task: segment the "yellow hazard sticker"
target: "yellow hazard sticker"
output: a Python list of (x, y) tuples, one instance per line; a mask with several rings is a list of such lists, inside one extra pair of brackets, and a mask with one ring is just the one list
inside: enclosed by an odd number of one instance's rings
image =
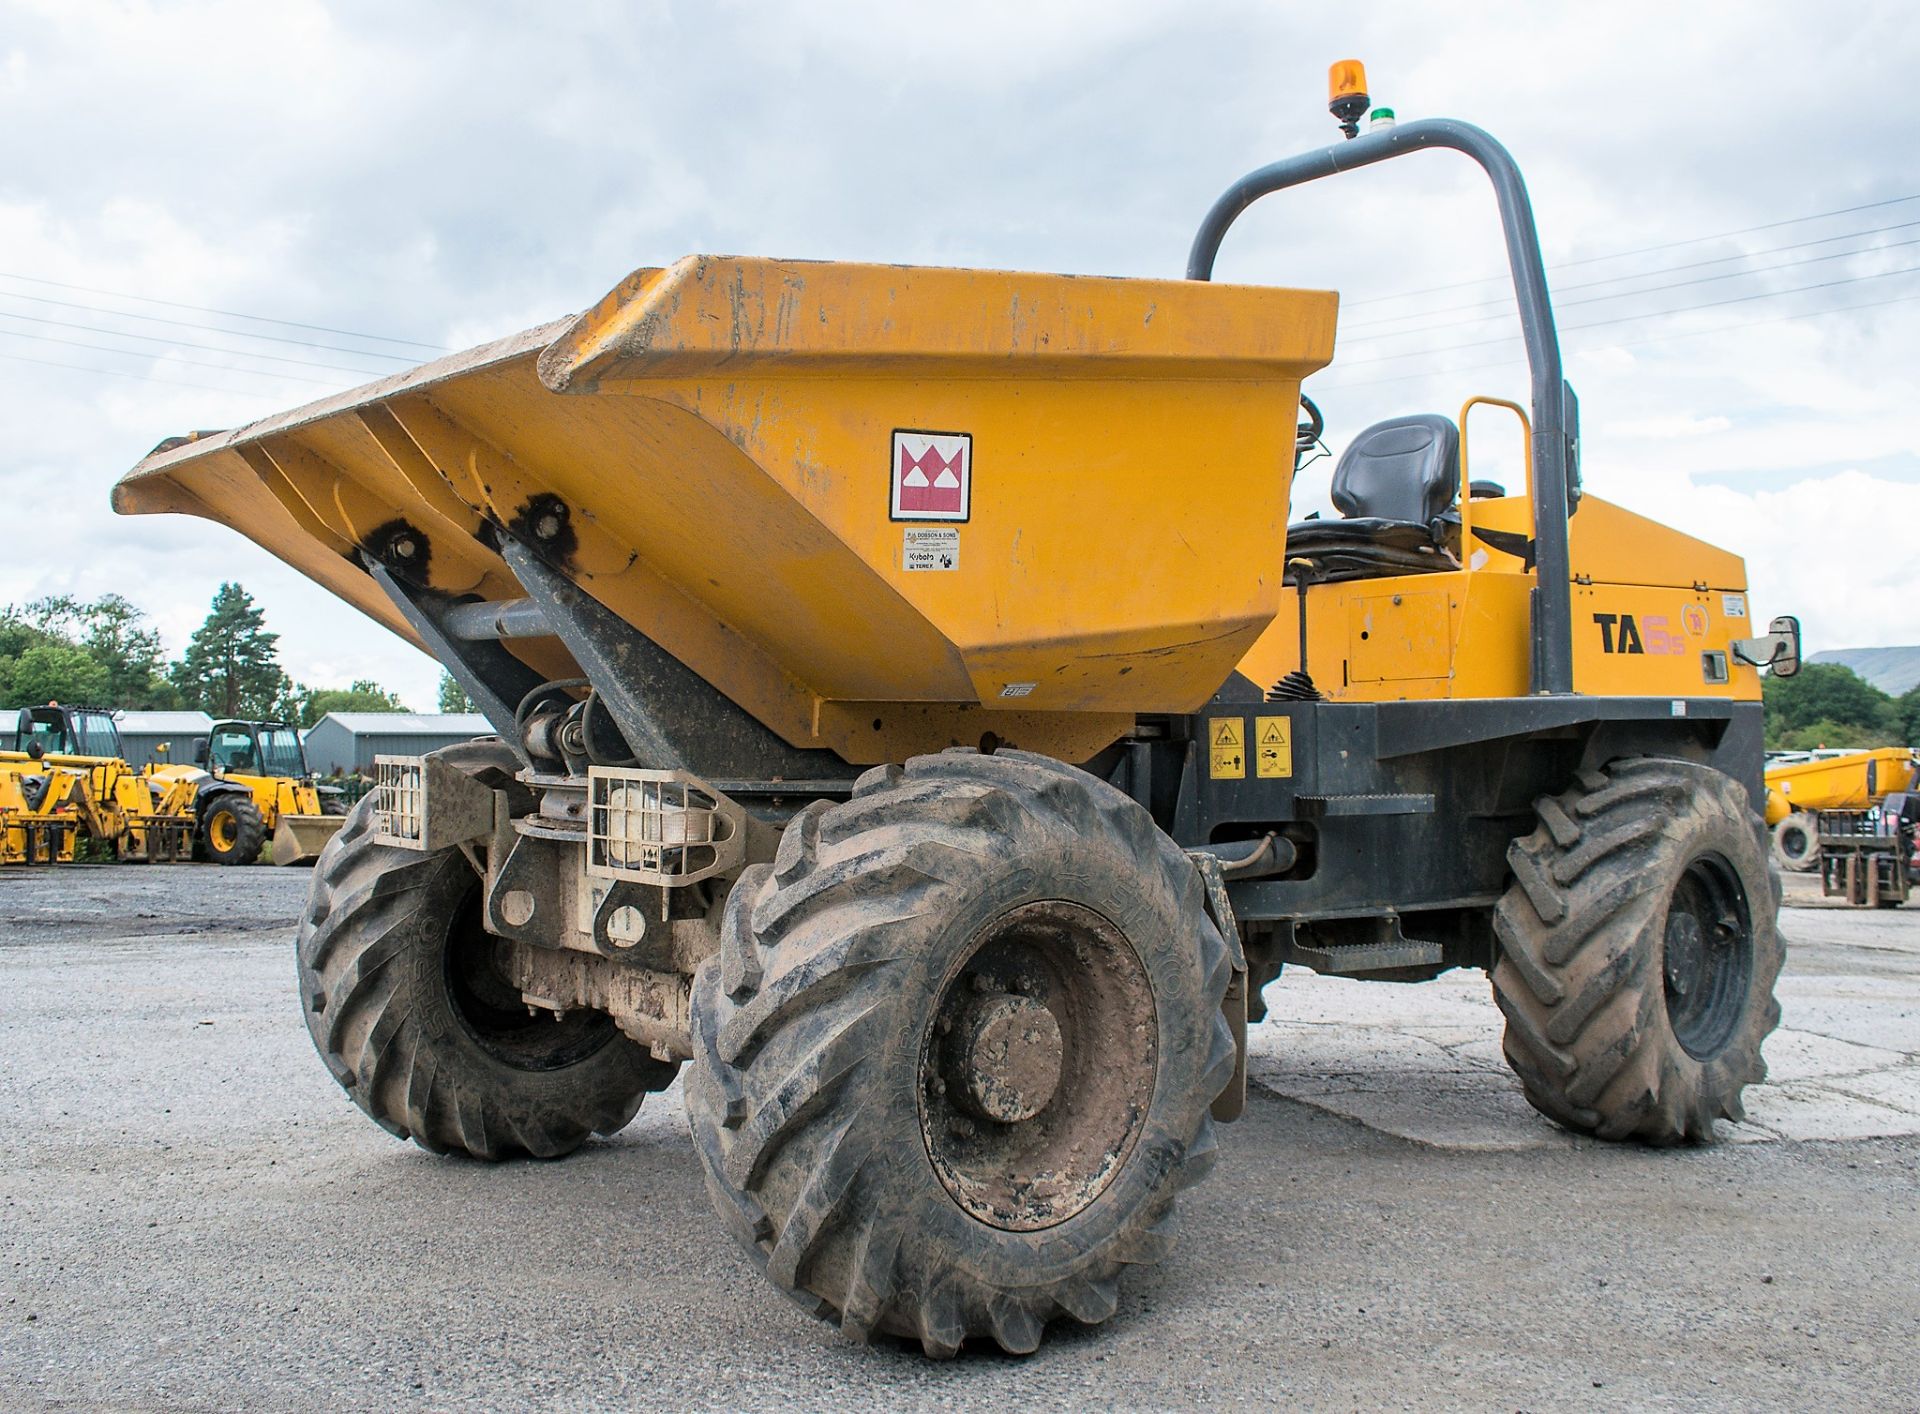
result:
[(1255, 749), (1256, 775), (1261, 778), (1289, 778), (1293, 773), (1290, 718), (1286, 716), (1260, 716), (1255, 719)]
[(1215, 779), (1244, 779), (1246, 775), (1246, 749), (1244, 719), (1239, 716), (1208, 719), (1209, 761), (1209, 777)]

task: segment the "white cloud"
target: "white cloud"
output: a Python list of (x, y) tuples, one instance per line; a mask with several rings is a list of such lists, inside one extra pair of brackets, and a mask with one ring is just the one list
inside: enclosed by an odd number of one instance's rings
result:
[[(628, 270), (698, 249), (1176, 275), (1200, 212), (1242, 170), (1333, 138), (1323, 107), (1325, 64), (1355, 54), (1402, 117), (1449, 112), (1502, 135), (1525, 166), (1550, 261), (1569, 261), (1908, 194), (1920, 30), (1902, 3), (1851, 6), (1844, 26), (1794, 3), (1547, 7), (1508, 2), (1460, 13), (1404, 2), (1340, 11), (1253, 3), (922, 6), (865, 0), (810, 6), (588, 3), (556, 7), (190, 0), (0, 0), (0, 130), (22, 135), (0, 176), (0, 272), (464, 347), (588, 304)], [(1920, 293), (1920, 274), (1638, 324), (1575, 326), (1761, 287), (1733, 282), (1563, 310), (1569, 368), (1583, 399), (1589, 488), (1748, 555), (1758, 608), (1801, 608), (1814, 646), (1920, 640), (1920, 556), (1862, 552), (1914, 518), (1920, 430), (1912, 405), (1920, 300), (1823, 319), (1754, 320)], [(333, 372), (279, 362), (277, 378), (189, 365), (248, 359), (0, 318), (0, 504), (35, 507), (39, 532), (0, 555), (0, 598), (114, 588), (145, 604), (177, 648), (221, 578), (240, 577), (264, 604), (294, 674), (317, 682), (381, 676), (417, 705), (433, 700), (434, 665), (221, 528), (170, 518), (115, 519), (105, 507), (110, 482), (164, 434), (237, 422), (308, 399)], [(1248, 213), (1222, 252), (1221, 277), (1342, 288), (1349, 323), (1500, 296), (1498, 280), (1395, 305), (1357, 301), (1497, 273), (1503, 261), (1485, 183), (1455, 156), (1435, 154), (1274, 198)], [(1396, 411), (1456, 409), (1470, 391), (1525, 396), (1513, 344), (1388, 360), (1386, 356), (1512, 332), (1500, 319), (1395, 341), (1349, 326), (1335, 367), (1315, 380), (1335, 440)], [(230, 328), (221, 335), (72, 311), (72, 321), (376, 370), (390, 361), (243, 338), (262, 331), (390, 353), (397, 349), (146, 306), (122, 307)], [(1561, 285), (1920, 217), (1919, 204), (1560, 272)], [(1475, 417), (1475, 474), (1517, 476), (1517, 438)], [(0, 312), (65, 318), (18, 295), (66, 296), (0, 277)], [(1324, 464), (1299, 488), (1302, 511), (1324, 493)], [(146, 351), (116, 354), (44, 342), (50, 336)], [(1846, 102), (1869, 102), (1868, 121), (1846, 131)], [(1894, 252), (1848, 271), (1920, 264)]]

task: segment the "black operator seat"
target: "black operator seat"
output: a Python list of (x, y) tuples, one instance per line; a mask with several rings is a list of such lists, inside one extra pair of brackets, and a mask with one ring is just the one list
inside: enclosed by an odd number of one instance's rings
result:
[(1458, 569), (1459, 563), (1447, 547), (1447, 515), (1457, 500), (1459, 485), (1459, 436), (1457, 426), (1443, 415), (1415, 414), (1374, 423), (1356, 436), (1337, 462), (1330, 493), (1341, 519), (1301, 521), (1288, 527), (1286, 581), (1296, 582), (1295, 559), (1312, 562), (1311, 582)]

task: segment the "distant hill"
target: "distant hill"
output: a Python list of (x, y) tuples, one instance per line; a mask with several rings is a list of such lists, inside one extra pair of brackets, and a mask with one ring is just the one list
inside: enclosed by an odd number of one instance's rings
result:
[(1910, 646), (1854, 648), (1824, 650), (1810, 655), (1809, 662), (1838, 664), (1848, 668), (1877, 688), (1891, 695), (1899, 696), (1920, 683), (1920, 645)]

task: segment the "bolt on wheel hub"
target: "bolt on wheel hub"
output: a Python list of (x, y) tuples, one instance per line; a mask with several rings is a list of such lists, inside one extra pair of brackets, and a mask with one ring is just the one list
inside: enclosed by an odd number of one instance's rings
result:
[(1145, 1126), (1160, 1061), (1153, 991), (1145, 966), (1124, 933), (1095, 911), (1067, 901), (1043, 901), (1015, 907), (980, 930), (967, 957), (939, 988), (922, 1044), (919, 1093), (921, 1132), (934, 1172), (958, 1206), (981, 1223), (1009, 1231), (1037, 1231), (1065, 1221), (1095, 1202), (1120, 1171)]
[(947, 1086), (957, 1105), (981, 1119), (1016, 1124), (1034, 1118), (1047, 1106), (1058, 1086), (1064, 1054), (1060, 1025), (1046, 1006), (1030, 997), (1001, 993), (984, 996), (968, 1007), (954, 1030), (959, 1044), (950, 1048), (955, 1060)]

